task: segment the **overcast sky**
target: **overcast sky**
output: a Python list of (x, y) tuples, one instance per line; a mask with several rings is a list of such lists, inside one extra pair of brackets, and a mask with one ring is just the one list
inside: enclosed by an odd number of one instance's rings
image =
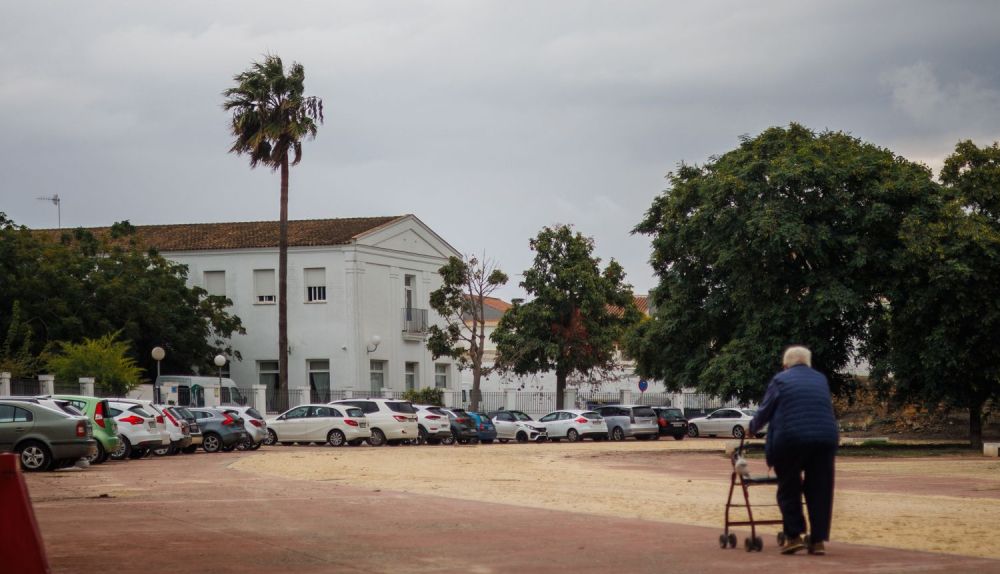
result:
[(629, 235), (679, 162), (701, 163), (738, 145), (738, 136), (797, 121), (817, 130), (840, 129), (937, 169), (960, 138), (986, 145), (1000, 138), (1000, 2), (803, 2), (522, 1), (290, 2), (91, 2), (5, 1), (0, 26), (0, 211), (28, 227), (56, 227), (56, 207), (36, 197), (60, 195), (63, 227), (100, 226), (127, 219), (134, 224), (275, 220), (278, 214), (278, 176), (227, 153), (231, 140), (220, 93), (254, 60), (269, 52), (306, 66), (306, 93), (324, 98), (327, 118), (315, 141), (306, 142), (303, 163), (291, 171), (290, 218), (300, 219), (413, 213), (462, 252), (486, 252), (511, 274), (513, 284), (532, 259), (527, 240), (546, 224), (569, 223), (595, 239), (600, 257), (620, 260), (639, 294), (653, 286), (647, 237)]

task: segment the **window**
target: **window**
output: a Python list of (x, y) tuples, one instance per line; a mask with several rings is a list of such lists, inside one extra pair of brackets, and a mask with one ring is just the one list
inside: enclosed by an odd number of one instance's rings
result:
[(416, 390), (418, 387), (418, 363), (412, 362), (407, 362), (405, 365), (404, 380), (405, 378), (405, 390)]
[(204, 271), (204, 287), (209, 295), (224, 296), (226, 295), (225, 275), (225, 271)]
[(448, 385), (448, 364), (435, 364), (435, 388), (447, 389)]
[(514, 418), (512, 414), (505, 412), (497, 413), (495, 418), (499, 421), (510, 422), (514, 422)]
[(325, 268), (307, 268), (303, 270), (306, 289), (306, 302), (314, 303), (326, 301), (326, 289)]
[(10, 405), (0, 405), (0, 423), (23, 422), (31, 422), (33, 419), (33, 414), (28, 410)]
[[(380, 411), (378, 404), (372, 401), (342, 401), (337, 404), (351, 405), (361, 410), (367, 414), (376, 413)], [(358, 415), (350, 415), (354, 417)]]
[(551, 413), (545, 416), (540, 419), (540, 422), (550, 422), (554, 421), (558, 419), (560, 414), (561, 413), (557, 412), (555, 413)]
[(320, 417), (324, 418), (337, 417), (342, 417), (341, 413), (335, 409), (330, 407), (315, 406), (310, 408), (308, 417)]
[(370, 363), (370, 389), (374, 396), (375, 395), (380, 396), (385, 385), (385, 361), (380, 361), (372, 360)]
[(255, 303), (260, 304), (272, 304), (276, 302), (275, 287), (275, 271), (272, 269), (258, 269), (253, 272), (254, 277)]
[(316, 403), (325, 403), (330, 401), (330, 364), (329, 360), (308, 360), (307, 365), (310, 388), (310, 401)]
[(414, 306), (414, 291), (416, 280), (416, 275), (404, 275), (404, 300), (406, 309), (412, 309)]
[(284, 415), (285, 419), (289, 419), (306, 418), (308, 415), (309, 407), (304, 406), (302, 407), (298, 407), (288, 412)]
[[(275, 411), (280, 412), (279, 405), (279, 398), (275, 390), (277, 386), (279, 375), (279, 365), (278, 361), (258, 361), (258, 368), (259, 384), (266, 387), (266, 409), (273, 412)], [(287, 402), (283, 405), (287, 408)]]
[(399, 413), (414, 414), (417, 412), (414, 406), (410, 402), (398, 401), (396, 402), (385, 402), (386, 405), (391, 411)]

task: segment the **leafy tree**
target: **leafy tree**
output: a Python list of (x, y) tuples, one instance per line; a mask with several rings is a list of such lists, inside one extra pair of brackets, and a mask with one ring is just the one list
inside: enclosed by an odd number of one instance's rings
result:
[(435, 359), (441, 356), (448, 356), (458, 360), (460, 368), (471, 368), (473, 377), (473, 385), (471, 397), (471, 410), (478, 411), (481, 379), (489, 374), (493, 366), (483, 366), (485, 346), (485, 326), (484, 301), (499, 287), (507, 283), (508, 277), (490, 260), (467, 256), (464, 260), (453, 256), (439, 271), (443, 281), (442, 286), (430, 294), (430, 306), (447, 322), (443, 329), (436, 325), (431, 326), (427, 346)]
[(0, 349), (0, 372), (9, 372), (14, 379), (33, 377), (36, 373), (36, 358), (32, 353), (32, 334), (31, 327), (23, 322), (21, 310), (19, 301), (14, 301), (9, 325), (6, 336)]
[(954, 154), (947, 158), (939, 178), (948, 193), (937, 212), (917, 213), (907, 221), (903, 231), (906, 247), (896, 263), (893, 282), (881, 319), (873, 329), (873, 343), (882, 351), (872, 373), (901, 399), (968, 408), (970, 415), (970, 443), (981, 448), (983, 410), (989, 399), (1000, 400), (1000, 345), (996, 336), (1000, 331), (1000, 146), (979, 148), (968, 140), (957, 144)]
[(278, 277), (279, 335), (278, 340), (279, 374), (277, 388), (287, 388), (288, 363), (287, 306), (287, 246), (289, 165), (297, 165), (302, 159), (302, 139), (315, 137), (319, 123), (323, 123), (323, 104), (320, 98), (304, 95), (304, 67), (298, 63), (293, 63), (286, 76), (281, 58), (273, 55), (266, 55), (263, 62), (252, 62), (250, 69), (234, 76), (235, 86), (224, 91), (224, 109), (232, 112), (231, 133), (236, 138), (230, 149), (231, 153), (248, 155), (251, 168), (263, 165), (280, 172), (279, 270)]
[(76, 382), (81, 377), (95, 377), (95, 383), (98, 387), (106, 389), (116, 396), (123, 396), (141, 383), (142, 370), (129, 354), (129, 342), (117, 340), (119, 333), (111, 333), (96, 339), (85, 338), (82, 343), (59, 343), (60, 351), (49, 358), (47, 362), (48, 369), (54, 373), (57, 381)]
[(408, 390), (403, 394), (403, 399), (415, 404), (422, 404), (439, 406), (443, 406), (443, 389), (432, 387), (427, 388)]
[(533, 266), (524, 272), (524, 280), (519, 284), (532, 298), (529, 302), (515, 304), (501, 319), (491, 338), (497, 345), (497, 365), (519, 375), (555, 370), (557, 385), (557, 408), (563, 408), (563, 395), (570, 375), (591, 376), (594, 371), (614, 369), (618, 344), (627, 328), (639, 320), (640, 314), (636, 307), (630, 284), (626, 284), (624, 270), (612, 259), (603, 271), (599, 269), (600, 259), (593, 256), (594, 241), (565, 225), (542, 228), (529, 245), (536, 254)]
[(166, 372), (189, 372), (193, 368), (210, 368), (213, 355), (223, 353), (239, 358), (228, 339), (235, 333), (245, 333), (240, 319), (226, 312), (232, 302), (223, 297), (208, 296), (203, 289), (187, 287), (187, 269), (137, 245), (132, 227), (126, 222), (116, 224), (108, 237), (99, 237), (83, 229), (63, 232), (33, 231), (15, 225), (4, 218), (5, 224), (0, 224), (0, 292), (0, 332), (11, 331), (15, 301), (19, 308), (18, 321), (31, 331), (29, 353), (36, 358), (47, 345), (59, 341), (75, 343), (119, 330), (137, 363), (148, 372), (156, 366), (148, 351), (155, 346), (162, 346), (168, 351), (163, 366)]
[(738, 148), (699, 166), (682, 165), (668, 176), (669, 188), (655, 200), (635, 231), (652, 236), (652, 265), (660, 281), (650, 295), (655, 309), (652, 319), (641, 324), (629, 337), (628, 348), (641, 374), (663, 380), (668, 388), (696, 387), (706, 392), (757, 401), (780, 362), (781, 349), (796, 342), (812, 348), (814, 366), (829, 375), (835, 390), (848, 380), (839, 374), (860, 351), (869, 325), (885, 297), (892, 266), (903, 245), (899, 232), (906, 217), (921, 210), (933, 210), (933, 201), (940, 193), (927, 168), (840, 132), (816, 133), (793, 123), (787, 128), (770, 128), (754, 138), (745, 137)]

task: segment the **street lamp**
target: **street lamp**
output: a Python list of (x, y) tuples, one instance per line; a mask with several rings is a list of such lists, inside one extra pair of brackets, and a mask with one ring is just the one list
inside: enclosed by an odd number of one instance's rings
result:
[(222, 367), (226, 364), (227, 360), (225, 356), (221, 354), (215, 355), (214, 362), (218, 368), (219, 378), (219, 387), (221, 393), (222, 383)]
[(154, 385), (154, 399), (158, 404), (162, 404), (161, 395), (160, 370), (161, 361), (165, 358), (165, 350), (161, 347), (157, 346), (152, 349), (151, 354), (152, 358), (157, 362), (157, 378)]
[(371, 336), (369, 343), (366, 348), (367, 353), (371, 353), (375, 351), (378, 347), (381, 342), (381, 337), (377, 334)]

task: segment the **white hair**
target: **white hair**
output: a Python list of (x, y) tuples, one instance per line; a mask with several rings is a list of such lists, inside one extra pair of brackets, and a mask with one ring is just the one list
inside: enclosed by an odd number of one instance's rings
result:
[(807, 348), (803, 346), (791, 346), (786, 349), (783, 356), (783, 366), (786, 368), (801, 364), (802, 365), (811, 366), (811, 351)]

